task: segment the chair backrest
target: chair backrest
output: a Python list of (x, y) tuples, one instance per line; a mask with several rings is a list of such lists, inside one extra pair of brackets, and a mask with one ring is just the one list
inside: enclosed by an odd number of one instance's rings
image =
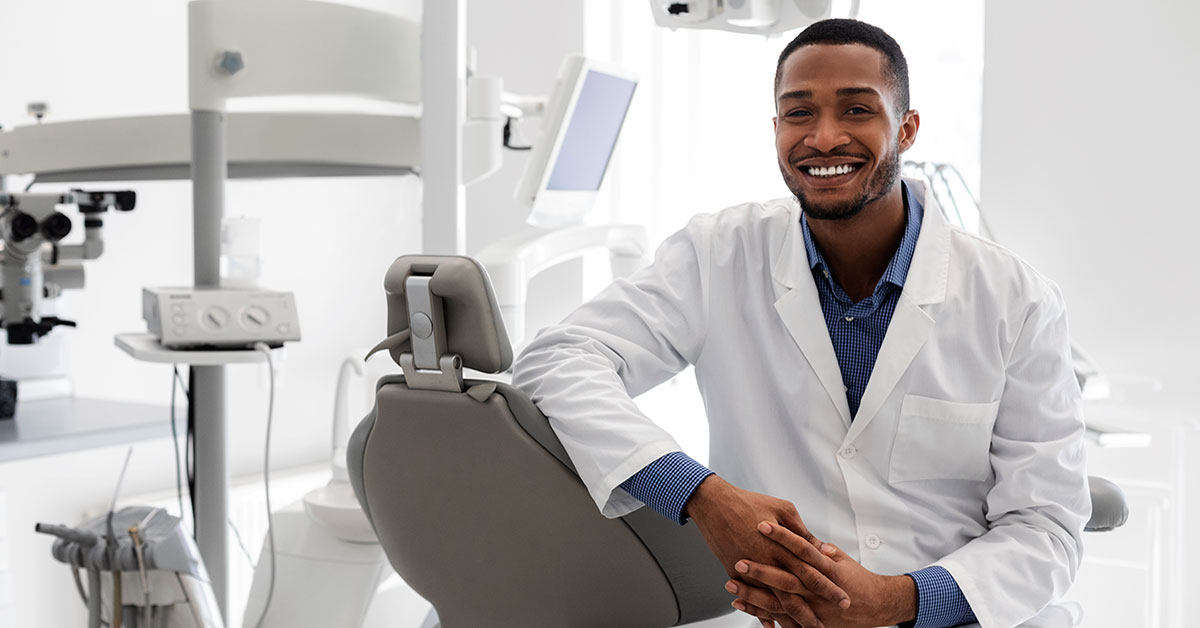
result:
[(375, 409), (360, 423), (351, 439), (347, 461), (352, 484), (393, 567), (410, 586), (434, 605), (444, 628), (554, 626), (573, 628), (664, 628), (714, 617), (730, 612), (725, 573), (692, 524), (681, 527), (644, 508), (619, 520), (601, 516), (545, 417), (522, 392), (498, 381), (462, 380), (461, 367), (492, 373), (506, 371), (513, 358), (483, 266), (468, 258), (407, 256), (395, 261), (385, 281), (389, 306), (389, 339), (378, 348), (388, 348), (405, 374), (385, 377), (377, 384)]

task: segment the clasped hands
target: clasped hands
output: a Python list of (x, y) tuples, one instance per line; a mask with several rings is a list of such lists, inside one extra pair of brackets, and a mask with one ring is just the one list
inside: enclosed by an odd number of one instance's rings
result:
[(739, 489), (713, 474), (703, 482), (687, 505), (687, 513), (696, 523), (709, 546), (731, 577), (725, 588), (735, 596), (734, 607), (759, 619), (765, 628), (778, 624), (784, 628), (873, 628), (913, 620), (916, 616), (916, 586), (909, 576), (884, 576), (870, 571), (832, 544), (820, 541), (807, 529), (791, 502)]

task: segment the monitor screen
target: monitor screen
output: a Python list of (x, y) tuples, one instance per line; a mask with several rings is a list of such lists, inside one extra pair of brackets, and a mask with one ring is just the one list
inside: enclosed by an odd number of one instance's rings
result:
[(602, 181), (635, 90), (636, 81), (588, 69), (546, 187), (549, 190), (598, 190)]

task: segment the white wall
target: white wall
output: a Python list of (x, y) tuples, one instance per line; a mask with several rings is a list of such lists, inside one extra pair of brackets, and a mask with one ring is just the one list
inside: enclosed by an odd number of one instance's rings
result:
[(1200, 120), (1192, 111), (1200, 95), (1200, 43), (1194, 32), (1200, 21), (1200, 4), (1175, 0), (1038, 2), (1027, 0), (987, 4), (982, 201), (1001, 239), (1061, 284), (1074, 311), (1072, 330), (1115, 375), (1148, 375), (1161, 380), (1172, 390), (1186, 390), (1200, 373), (1195, 363), (1200, 337), (1189, 313), (1200, 306), (1194, 233), (1200, 228), (1200, 204), (1194, 195)]
[[(1200, 119), (1193, 112), (1200, 95), (1200, 41), (1195, 37), (1200, 5), (1177, 0), (1148, 0), (1144, 2), (1007, 0), (986, 3), (982, 159), (982, 203), (999, 239), (1061, 285), (1071, 312), (1072, 335), (1090, 351), (1115, 382), (1114, 400), (1090, 405), (1089, 418), (1105, 415), (1157, 434), (1150, 454), (1110, 452), (1093, 456), (1093, 472), (1115, 473), (1137, 490), (1158, 485), (1165, 499), (1167, 541), (1175, 529), (1180, 542), (1165, 549), (1180, 565), (1163, 586), (1175, 585), (1181, 593), (1192, 591), (1200, 580), (1198, 545), (1190, 533), (1198, 522), (1200, 492), (1196, 484), (1199, 412), (1194, 397), (1200, 339), (1194, 320), (1200, 300), (1195, 234), (1200, 228), (1200, 205), (1195, 196), (1196, 146), (1200, 144)], [(1190, 625), (1200, 620), (1200, 599), (1188, 593), (1158, 601), (1169, 618)], [(1132, 524), (1144, 527), (1146, 512), (1134, 510)]]

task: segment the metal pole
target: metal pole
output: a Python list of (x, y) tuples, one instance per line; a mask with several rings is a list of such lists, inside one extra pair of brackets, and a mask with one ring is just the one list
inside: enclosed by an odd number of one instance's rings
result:
[[(230, 478), (227, 455), (225, 420), (225, 370), (223, 366), (192, 366), (191, 402), (194, 408), (195, 496), (195, 528), (197, 545), (210, 577), (215, 597), (222, 616), (228, 621), (228, 550), (227, 525), (228, 515), (227, 492)], [(224, 191), (227, 169), (223, 112), (192, 110), (191, 136), (193, 201), (194, 281), (195, 287), (218, 287), (220, 279), (219, 263), (221, 226), (224, 207)]]
[(466, 114), (465, 94), (466, 84), (466, 0), (424, 0), (421, 35), (421, 89), (422, 111), (420, 123), (422, 198), (422, 252), (430, 254), (466, 254), (465, 218), (465, 190), (462, 184), (462, 129)]

